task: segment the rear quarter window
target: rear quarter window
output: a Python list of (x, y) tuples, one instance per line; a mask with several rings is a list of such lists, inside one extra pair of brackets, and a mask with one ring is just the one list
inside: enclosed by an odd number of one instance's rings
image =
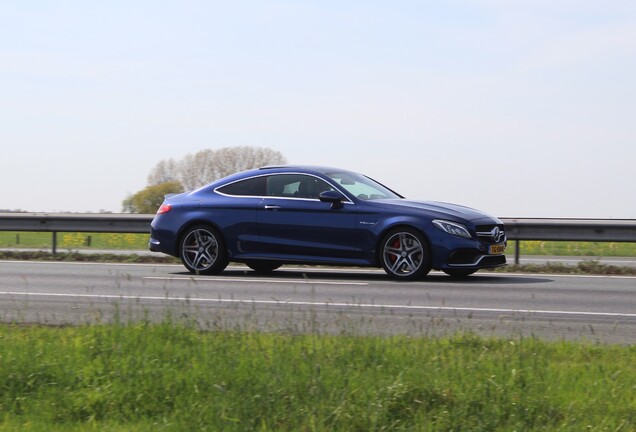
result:
[(266, 191), (266, 177), (255, 177), (257, 178), (252, 178), (235, 182), (217, 189), (218, 192), (223, 194), (237, 196), (264, 196)]

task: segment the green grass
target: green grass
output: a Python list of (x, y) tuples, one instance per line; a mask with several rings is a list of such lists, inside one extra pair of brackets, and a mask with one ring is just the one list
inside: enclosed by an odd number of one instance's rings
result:
[[(129, 234), (107, 233), (57, 233), (57, 250), (97, 249), (95, 250), (146, 250), (149, 236), (148, 234)], [(0, 247), (7, 248), (51, 248), (52, 244), (52, 233), (48, 232), (0, 232)]]
[[(557, 241), (522, 241), (520, 248), (521, 255), (566, 256), (608, 257), (636, 257), (636, 243), (602, 242), (579, 242)], [(505, 253), (514, 255), (516, 242), (510, 240), (507, 252)]]
[(41, 431), (154, 431), (158, 430), (265, 431), (366, 431), (395, 430), (434, 431), (634, 431), (636, 427), (636, 346), (604, 346), (563, 342), (543, 342), (533, 339), (483, 339), (470, 334), (438, 339), (399, 337), (368, 337), (250, 333), (238, 331), (202, 331), (190, 325), (165, 322), (160, 324), (140, 323), (55, 328), (36, 326), (0, 325), (0, 430)]

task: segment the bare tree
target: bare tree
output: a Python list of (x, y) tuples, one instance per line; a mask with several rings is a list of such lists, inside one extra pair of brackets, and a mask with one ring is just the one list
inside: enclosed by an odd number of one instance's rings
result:
[(180, 162), (172, 159), (160, 161), (148, 177), (148, 182), (150, 186), (171, 181), (179, 181), (183, 186), (185, 190), (191, 190), (204, 185), (214, 180), (224, 177), (233, 173), (267, 165), (287, 164), (286, 158), (280, 152), (267, 148), (244, 146), (223, 148), (216, 150), (206, 149), (193, 154), (187, 154)]
[(152, 170), (148, 177), (147, 181), (149, 186), (156, 186), (161, 184), (170, 182), (179, 181), (179, 163), (172, 158), (165, 160), (161, 160)]

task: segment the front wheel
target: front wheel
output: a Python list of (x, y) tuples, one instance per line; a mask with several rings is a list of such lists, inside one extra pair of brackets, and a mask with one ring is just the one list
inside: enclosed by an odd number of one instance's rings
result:
[(406, 227), (390, 230), (384, 237), (380, 246), (380, 255), (381, 263), (386, 273), (391, 277), (398, 280), (413, 280), (420, 279), (427, 275), (431, 268), (431, 263), (429, 250), (427, 241), (419, 231)]
[(188, 229), (183, 236), (180, 243), (180, 257), (183, 264), (191, 273), (208, 275), (217, 274), (224, 270), (228, 264), (227, 252), (222, 238), (218, 232), (212, 228), (204, 225), (198, 225)]

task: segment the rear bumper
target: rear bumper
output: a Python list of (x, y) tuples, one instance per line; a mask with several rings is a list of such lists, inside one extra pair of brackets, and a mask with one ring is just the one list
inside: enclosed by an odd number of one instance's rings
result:
[(148, 244), (148, 249), (153, 252), (164, 252), (161, 248), (161, 243), (158, 239), (150, 238)]
[(150, 238), (148, 242), (148, 249), (153, 252), (159, 252), (167, 254), (173, 256), (177, 256), (175, 251), (175, 247), (174, 242), (170, 241), (170, 238), (166, 238), (161, 235), (161, 231), (151, 229), (151, 233)]

